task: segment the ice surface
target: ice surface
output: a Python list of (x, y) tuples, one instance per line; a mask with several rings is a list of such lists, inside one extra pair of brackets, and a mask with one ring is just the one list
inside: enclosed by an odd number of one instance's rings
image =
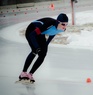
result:
[[(50, 44), (48, 53), (42, 65), (37, 71), (34, 75), (35, 80), (36, 80), (35, 84), (25, 85), (19, 84), (15, 84), (15, 81), (18, 80), (18, 77), (23, 67), (24, 63), (26, 57), (30, 51), (30, 49), (25, 38), (25, 37), (19, 35), (19, 31), (26, 27), (30, 22), (25, 22), (23, 23), (15, 24), (8, 27), (6, 27), (0, 30), (0, 95), (59, 95), (57, 94), (64, 95), (93, 95), (93, 83), (91, 82), (89, 83), (86, 82), (87, 78), (90, 78), (92, 82), (93, 81), (93, 36), (93, 30), (88, 31), (86, 30), (82, 30), (81, 33), (77, 34), (68, 34), (67, 33), (68, 37), (69, 44), (65, 45), (55, 44)], [(86, 11), (84, 12), (77, 12), (77, 18), (76, 16), (77, 22), (77, 24), (84, 24), (93, 22), (93, 15), (92, 17), (93, 11)], [(91, 19), (89, 19), (89, 16), (91, 16)], [(67, 15), (70, 17), (70, 14)]]

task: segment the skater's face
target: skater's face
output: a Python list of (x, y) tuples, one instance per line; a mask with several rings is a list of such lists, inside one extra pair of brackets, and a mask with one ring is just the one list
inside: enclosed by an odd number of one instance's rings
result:
[(60, 22), (57, 27), (58, 30), (64, 30), (65, 31), (68, 24), (68, 22)]

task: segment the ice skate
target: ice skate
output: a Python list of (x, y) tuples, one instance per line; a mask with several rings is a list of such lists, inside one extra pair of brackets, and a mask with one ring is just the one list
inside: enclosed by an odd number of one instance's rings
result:
[(30, 81), (30, 83), (34, 83), (35, 81), (32, 74), (30, 73), (28, 73), (28, 77)]
[(24, 83), (29, 81), (28, 74), (26, 72), (22, 72), (19, 77), (19, 80), (14, 83)]
[(34, 78), (33, 78), (32, 74), (28, 73), (28, 75), (26, 72), (22, 72), (19, 77), (19, 80), (14, 83), (16, 83), (29, 84), (31, 84), (35, 82)]

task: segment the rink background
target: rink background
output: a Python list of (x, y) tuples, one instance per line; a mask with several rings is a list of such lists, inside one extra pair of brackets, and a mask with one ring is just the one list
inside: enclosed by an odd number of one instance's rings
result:
[[(92, 29), (91, 29), (88, 34), (87, 28), (79, 34), (70, 34), (72, 35), (66, 34), (70, 36), (69, 41), (69, 45), (58, 45), (50, 44), (49, 46), (49, 50), (46, 58), (44, 62), (37, 72), (34, 75), (36, 81), (35, 84), (29, 85), (15, 84), (16, 79), (17, 80), (20, 73), (23, 67), (25, 59), (31, 49), (29, 47), (26, 41), (25, 43), (20, 42), (20, 40), (24, 42), (24, 37), (19, 36), (19, 32), (17, 26), (19, 23), (21, 30), (23, 26), (20, 23), (28, 22), (30, 20), (41, 17), (41, 14), (45, 17), (46, 13), (47, 15), (51, 15), (53, 17), (55, 16), (62, 11), (64, 11), (62, 9), (58, 11), (58, 10), (47, 12), (49, 11), (43, 11), (39, 15), (39, 11), (37, 17), (35, 17), (36, 13), (32, 13), (28, 11), (25, 11), (25, 9), (22, 9), (22, 12), (17, 13), (16, 17), (12, 12), (7, 13), (7, 10), (4, 10), (5, 13), (1, 14), (0, 21), (0, 94), (3, 95), (8, 95), (6, 94), (13, 95), (30, 95), (28, 94), (35, 95), (59, 95), (57, 94), (67, 95), (71, 94), (72, 95), (92, 95), (93, 93), (93, 82), (88, 83), (86, 82), (87, 78), (90, 78), (92, 82), (93, 81), (93, 76), (92, 71), (93, 73), (93, 56), (92, 43), (92, 39), (89, 39), (92, 35)], [(82, 13), (77, 13), (78, 24), (83, 22), (85, 21), (89, 23), (93, 21), (92, 16), (93, 11), (86, 11)], [(90, 4), (89, 3), (85, 3), (86, 6), (81, 6), (75, 11), (80, 11), (88, 9), (92, 9), (91, 5), (86, 5), (86, 4)], [(68, 15), (70, 17), (69, 11), (70, 13), (69, 7), (67, 7), (65, 11), (65, 8), (64, 10)], [(14, 34), (14, 38), (11, 31), (9, 30), (15, 30)], [(75, 41), (77, 41), (79, 46), (75, 46)], [(82, 37), (82, 43), (79, 42), (80, 37)], [(16, 41), (13, 39), (17, 38)], [(11, 29), (11, 25), (13, 25), (12, 27)], [(86, 38), (88, 37), (88, 41)], [(27, 12), (27, 14), (24, 13)]]

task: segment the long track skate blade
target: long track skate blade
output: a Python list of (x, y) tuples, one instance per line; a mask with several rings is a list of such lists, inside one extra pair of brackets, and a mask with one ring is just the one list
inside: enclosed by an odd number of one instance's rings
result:
[(35, 82), (28, 80), (19, 80), (14, 83), (17, 83), (28, 84), (33, 84)]
[(24, 80), (19, 80), (14, 83), (24, 83)]

